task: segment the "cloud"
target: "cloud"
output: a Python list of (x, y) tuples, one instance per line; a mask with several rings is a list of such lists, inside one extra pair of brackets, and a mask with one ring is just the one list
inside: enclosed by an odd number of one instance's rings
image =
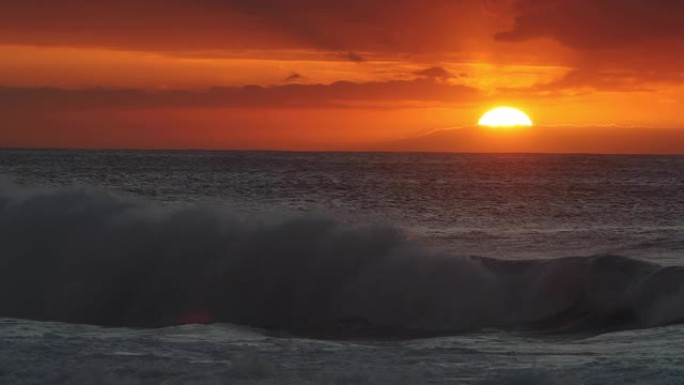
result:
[(629, 91), (661, 88), (656, 83), (679, 83), (683, 81), (681, 68), (684, 63), (684, 25), (681, 21), (684, 10), (684, 2), (677, 0), (664, 0), (656, 2), (644, 0), (518, 0), (517, 5), (517, 14), (513, 28), (495, 35), (497, 41), (514, 43), (543, 38), (554, 40), (574, 50), (574, 54), (567, 64), (575, 69), (557, 81), (549, 84), (547, 88), (580, 88), (615, 91)]
[(618, 92), (643, 91), (651, 91), (644, 82), (644, 74), (625, 71), (604, 71), (588, 69), (574, 69), (558, 79), (551, 82), (533, 87), (534, 91), (547, 91), (588, 90)]
[[(456, 2), (444, 0), (351, 0), (342, 2), (330, 0), (169, 0), (124, 0), (113, 2), (94, 2), (87, 0), (67, 0), (58, 2), (42, 0), (7, 0), (0, 3), (0, 43), (41, 45), (109, 47), (140, 50), (257, 49), (291, 49), (308, 48), (346, 53), (350, 60), (362, 58), (355, 52), (411, 52), (458, 49), (460, 39), (469, 27), (453, 21), (468, 15), (476, 17), (483, 13), (477, 2)], [(450, 39), (435, 39), (435, 36), (452, 36)]]
[(287, 84), (276, 86), (217, 87), (204, 91), (169, 90), (153, 92), (135, 89), (118, 89), (0, 88), (0, 120), (3, 128), (0, 132), (0, 147), (113, 148), (176, 148), (319, 150), (347, 150), (359, 144), (382, 138), (391, 138), (422, 129), (431, 118), (416, 112), (424, 108), (468, 106), (480, 99), (480, 94), (472, 88), (424, 79), (366, 83), (338, 82), (330, 84)]
[(515, 20), (515, 26), (511, 30), (497, 34), (496, 39), (503, 41), (522, 41), (537, 38), (551, 38), (576, 49), (610, 49), (656, 39), (684, 39), (684, 24), (681, 19), (684, 12), (684, 2), (677, 0), (661, 0), (656, 2), (647, 0), (519, 0), (518, 5), (519, 13)]
[[(0, 3), (0, 44), (40, 46), (83, 47), (162, 52), (185, 57), (207, 56), (230, 57), (239, 51), (241, 57), (262, 58), (275, 53), (265, 51), (276, 50), (287, 57), (332, 59), (360, 63), (371, 59), (386, 62), (447, 62), (451, 60), (475, 62), (497, 61), (515, 65), (537, 60), (555, 66), (574, 68), (581, 73), (570, 75), (574, 83), (580, 74), (586, 83), (597, 78), (595, 88), (620, 88), (629, 79), (618, 80), (612, 73), (626, 74), (633, 73), (636, 80), (679, 82), (684, 58), (684, 23), (679, 22), (684, 10), (684, 2), (677, 0), (506, 0), (459, 1), (447, 0), (351, 0), (342, 2), (330, 0), (128, 0), (95, 2), (86, 0), (47, 1), (43, 0), (7, 0)], [(519, 49), (517, 43), (541, 38), (554, 40), (574, 50), (572, 54), (542, 51), (534, 44)], [(435, 79), (447, 79), (447, 74), (435, 67), (417, 72), (413, 75)], [(501, 31), (501, 25), (508, 25), (513, 21), (511, 29)], [(309, 52), (304, 56), (297, 56), (303, 51)]]
[(344, 56), (346, 59), (352, 62), (360, 63), (365, 61), (365, 58), (359, 54), (349, 51), (351, 52), (347, 52)]
[(454, 75), (448, 71), (443, 68), (438, 66), (431, 67), (421, 70), (414, 72), (414, 74), (420, 77), (430, 78), (435, 79), (446, 80), (454, 77)]
[(11, 111), (72, 110), (108, 108), (205, 107), (256, 107), (279, 108), (312, 107), (344, 107), (362, 104), (369, 106), (408, 102), (440, 102), (457, 104), (471, 101), (477, 98), (478, 94), (476, 90), (466, 86), (445, 84), (428, 78), (421, 79), (360, 83), (341, 81), (325, 85), (290, 84), (278, 86), (264, 87), (252, 85), (243, 87), (218, 87), (201, 92), (178, 90), (153, 92), (131, 89), (105, 89), (99, 88), (80, 90), (72, 90), (53, 88), (22, 88), (0, 87), (0, 110)]
[(293, 72), (288, 76), (286, 77), (285, 81), (288, 82), (293, 82), (304, 79), (302, 78), (304, 77), (300, 74), (295, 72)]

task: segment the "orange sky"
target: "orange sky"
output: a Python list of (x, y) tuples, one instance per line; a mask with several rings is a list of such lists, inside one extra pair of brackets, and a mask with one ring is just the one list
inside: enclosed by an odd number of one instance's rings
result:
[[(0, 147), (159, 148), (528, 152), (684, 153), (684, 22), (684, 1), (674, 0), (380, 0), (123, 0), (114, 2), (25, 0), (0, 3)], [(513, 105), (527, 111), (538, 125), (531, 130), (503, 131), (471, 127), (489, 107)]]

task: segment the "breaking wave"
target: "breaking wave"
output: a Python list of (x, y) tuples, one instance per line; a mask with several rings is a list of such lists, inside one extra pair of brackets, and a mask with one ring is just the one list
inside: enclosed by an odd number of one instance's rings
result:
[(187, 323), (228, 322), (312, 335), (339, 337), (442, 334), (488, 328), (564, 331), (612, 330), (649, 327), (684, 321), (684, 267), (666, 267), (618, 256), (598, 256), (526, 261), (510, 261), (450, 255), (414, 244), (393, 226), (359, 226), (326, 217), (270, 218), (244, 218), (210, 206), (172, 208), (83, 189), (30, 190), (5, 186), (0, 188), (0, 316), (115, 326), (155, 327)]

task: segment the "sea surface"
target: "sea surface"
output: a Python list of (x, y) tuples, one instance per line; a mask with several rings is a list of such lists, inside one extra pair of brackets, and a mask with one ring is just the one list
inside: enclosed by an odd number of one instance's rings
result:
[(659, 156), (489, 154), (77, 151), (0, 149), (0, 383), (29, 384), (682, 384), (684, 379), (684, 156)]

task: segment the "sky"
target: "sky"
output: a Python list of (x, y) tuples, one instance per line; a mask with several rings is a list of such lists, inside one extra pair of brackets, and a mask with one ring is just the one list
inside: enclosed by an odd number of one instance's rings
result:
[[(44, 148), (251, 149), (291, 150), (624, 153), (684, 153), (684, 2), (680, 0), (139, 0), (98, 1), (80, 0), (5, 0), (0, 3), (0, 147)], [(516, 106), (529, 114), (536, 126), (523, 129), (494, 129), (474, 126), (482, 114), (499, 105)]]

